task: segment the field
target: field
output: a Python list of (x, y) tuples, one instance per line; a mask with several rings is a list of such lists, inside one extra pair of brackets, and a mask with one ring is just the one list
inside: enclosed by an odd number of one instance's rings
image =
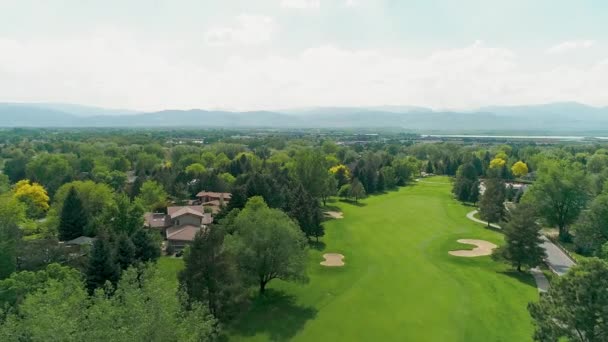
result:
[[(452, 200), (448, 178), (435, 177), (421, 183), (360, 201), (359, 205), (337, 202), (330, 204), (345, 213), (343, 218), (326, 222), (325, 245), (310, 250), (309, 281), (306, 285), (272, 281), (266, 297), (255, 299), (250, 308), (234, 323), (226, 327), (230, 340), (239, 341), (371, 341), (526, 341), (531, 339), (532, 327), (526, 308), (527, 302), (537, 299), (537, 292), (532, 277), (518, 274), (506, 266), (492, 261), (489, 257), (463, 258), (447, 255), (449, 250), (474, 248), (455, 241), (462, 238), (487, 240), (499, 245), (503, 243), (502, 236), (466, 219), (465, 214), (472, 209)], [(346, 266), (333, 268), (319, 266), (323, 253), (342, 253), (345, 257)]]

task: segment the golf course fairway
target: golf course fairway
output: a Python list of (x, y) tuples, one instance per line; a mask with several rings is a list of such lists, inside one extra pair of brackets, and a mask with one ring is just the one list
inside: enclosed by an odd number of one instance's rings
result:
[[(506, 265), (493, 261), (490, 256), (472, 257), (459, 257), (448, 254), (450, 250), (472, 249), (476, 246), (457, 243), (457, 239), (475, 239), (488, 241), (499, 246), (504, 243), (502, 235), (466, 219), (465, 214), (472, 209), (452, 199), (448, 177), (433, 177), (398, 190), (360, 200), (358, 204), (336, 201), (328, 204), (335, 210), (343, 212), (344, 219), (331, 219), (325, 222), (326, 236), (321, 239), (322, 243), (311, 249), (308, 272), (310, 280), (304, 284), (272, 280), (265, 295), (256, 299), (234, 322), (225, 327), (231, 341), (509, 341), (530, 341), (534, 328), (525, 306), (539, 297), (533, 279), (529, 274), (519, 274)], [(344, 267), (326, 267), (319, 264), (327, 253), (343, 254)]]

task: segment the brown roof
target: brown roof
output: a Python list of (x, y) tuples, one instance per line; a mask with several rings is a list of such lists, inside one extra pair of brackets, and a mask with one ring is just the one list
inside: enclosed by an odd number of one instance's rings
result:
[(171, 225), (170, 218), (170, 216), (162, 213), (156, 213), (148, 212), (144, 214), (144, 219), (145, 225), (151, 228), (162, 228), (167, 227)]
[[(192, 207), (185, 206), (169, 214), (172, 219), (188, 214), (200, 217), (203, 217), (203, 211), (198, 209), (190, 208)], [(203, 208), (201, 207), (197, 207), (201, 209)]]
[(179, 227), (172, 227), (166, 230), (167, 240), (188, 241), (193, 241), (196, 235), (201, 229), (201, 227), (190, 225), (186, 225)]
[(171, 206), (167, 207), (167, 211), (168, 215), (171, 215), (180, 210), (186, 207), (199, 212), (202, 213), (204, 212), (203, 207), (200, 205), (189, 205), (187, 206)]
[(227, 200), (231, 199), (231, 193), (213, 192), (205, 191), (201, 191), (195, 196), (197, 197), (201, 197), (220, 198)]

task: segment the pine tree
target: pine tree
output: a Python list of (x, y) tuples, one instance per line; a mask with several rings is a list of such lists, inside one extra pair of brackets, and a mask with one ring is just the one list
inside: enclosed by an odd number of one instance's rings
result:
[(505, 202), (506, 192), (505, 185), (503, 180), (497, 177), (492, 177), (485, 180), (484, 184), (486, 188), (479, 203), (480, 217), (484, 220), (488, 222), (488, 227), (492, 223), (498, 222), (504, 218), (505, 213), (504, 200)]
[(301, 183), (294, 190), (291, 197), (289, 215), (297, 221), (302, 231), (303, 231), (307, 238), (314, 236), (317, 238), (323, 235), (323, 229), (321, 225), (322, 215), (318, 200), (313, 197), (303, 186)]
[(430, 174), (434, 173), (434, 171), (432, 163), (429, 161), (428, 160), (425, 172), (428, 174)]
[(382, 172), (378, 172), (377, 183), (376, 187), (376, 191), (381, 192), (383, 192), (385, 189), (385, 180), (384, 176)]
[(532, 207), (521, 203), (512, 213), (509, 220), (504, 229), (506, 244), (495, 252), (496, 256), (509, 262), (521, 272), (521, 266), (535, 267), (542, 263), (546, 255), (545, 249), (541, 246), (542, 242), (540, 230), (541, 228), (536, 222), (537, 218)]
[(64, 241), (73, 239), (83, 235), (84, 228), (89, 223), (81, 200), (75, 188), (71, 187), (66, 198), (61, 212), (59, 226), (58, 228), (60, 240)]
[(191, 303), (197, 301), (206, 304), (212, 314), (217, 317), (224, 318), (231, 314), (232, 309), (247, 293), (238, 274), (237, 265), (233, 255), (227, 252), (223, 245), (225, 232), (222, 226), (214, 225), (209, 229), (199, 232), (196, 236), (188, 252), (184, 256), (184, 268), (179, 274), (179, 283), (185, 291)]
[(467, 163), (460, 166), (457, 171), (456, 178), (454, 182), (452, 191), (459, 201), (466, 202), (475, 202), (478, 200), (479, 192), (479, 185), (477, 173), (475, 168), (472, 163)]
[(139, 229), (132, 237), (131, 239), (135, 247), (135, 259), (142, 262), (155, 261), (160, 257), (160, 245), (154, 238), (151, 234), (154, 234), (143, 229)]
[(129, 237), (125, 234), (121, 234), (118, 239), (117, 243), (116, 252), (116, 261), (119, 265), (121, 270), (125, 270), (135, 262), (135, 254), (136, 250), (135, 246)]
[(91, 293), (97, 288), (103, 286), (107, 280), (115, 284), (119, 277), (119, 267), (115, 262), (110, 244), (106, 237), (100, 235), (94, 243), (90, 257), (86, 274), (87, 287)]

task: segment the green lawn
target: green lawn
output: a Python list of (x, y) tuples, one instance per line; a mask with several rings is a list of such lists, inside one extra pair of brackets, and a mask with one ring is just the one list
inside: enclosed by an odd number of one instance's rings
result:
[[(344, 211), (345, 219), (328, 221), (326, 227), (325, 246), (323, 250), (311, 250), (309, 269), (310, 282), (306, 284), (292, 284), (274, 280), (267, 295), (254, 301), (249, 309), (233, 324), (227, 327), (230, 340), (239, 341), (447, 341), (531, 341), (532, 327), (525, 305), (538, 297), (533, 280), (530, 276), (519, 276), (503, 265), (492, 261), (490, 257), (460, 258), (448, 255), (448, 250), (469, 246), (456, 243), (458, 238), (480, 238), (499, 244), (503, 243), (503, 236), (466, 219), (465, 214), (472, 209), (452, 200), (449, 184), (420, 183), (397, 191), (363, 200), (360, 206), (340, 202), (332, 203)], [(319, 265), (322, 253), (337, 252), (345, 255), (346, 266), (342, 268), (326, 268)], [(436, 177), (426, 181), (449, 183), (447, 178)]]

